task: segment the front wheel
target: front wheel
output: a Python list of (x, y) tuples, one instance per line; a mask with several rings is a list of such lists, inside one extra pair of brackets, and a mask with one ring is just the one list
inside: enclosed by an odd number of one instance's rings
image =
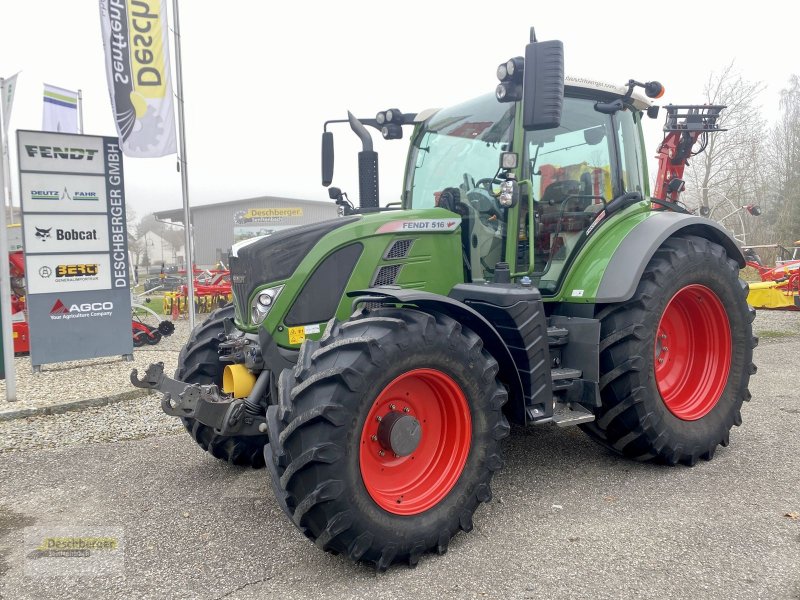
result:
[(279, 404), (267, 410), (270, 442), (265, 452), (278, 496), (296, 526), (322, 549), (375, 563), (380, 571), (397, 561), (415, 565), (423, 553), (433, 550), (443, 553), (458, 530), (470, 531), (477, 504), (491, 499), (490, 479), (501, 466), (499, 440), (508, 435), (509, 426), (501, 411), (508, 395), (496, 378), (499, 364), (485, 351), (478, 335), (446, 316), (409, 309), (386, 308), (364, 313), (344, 323), (331, 323), (321, 342), (304, 342), (295, 369), (282, 372), (279, 384)]
[(748, 284), (738, 278), (738, 264), (717, 244), (694, 235), (667, 239), (647, 265), (634, 296), (629, 301), (604, 307), (598, 314), (601, 324), (600, 358), (602, 407), (598, 409), (596, 422), (581, 426), (591, 437), (620, 454), (634, 459), (693, 465), (700, 458), (711, 460), (718, 445), (728, 446), (730, 429), (742, 423), (740, 408), (744, 400), (749, 400), (748, 382), (755, 369), (751, 359), (757, 340), (752, 333), (752, 321), (756, 313), (747, 303)]

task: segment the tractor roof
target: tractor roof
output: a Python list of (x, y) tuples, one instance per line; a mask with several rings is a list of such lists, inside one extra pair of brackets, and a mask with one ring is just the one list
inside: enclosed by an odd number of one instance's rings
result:
[[(578, 88), (604, 92), (620, 96), (624, 96), (628, 90), (627, 85), (618, 85), (594, 79), (569, 75), (565, 75), (565, 87)], [(642, 93), (639, 88), (635, 88), (632, 94), (633, 105), (638, 109), (643, 110), (647, 109), (653, 102)]]

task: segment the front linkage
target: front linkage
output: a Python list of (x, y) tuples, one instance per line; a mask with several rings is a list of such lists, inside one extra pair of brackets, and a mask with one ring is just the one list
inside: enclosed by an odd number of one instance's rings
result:
[(261, 436), (267, 429), (264, 413), (253, 410), (248, 402), (250, 398), (258, 398), (263, 396), (270, 382), (269, 373), (265, 371), (257, 380), (248, 398), (233, 399), (220, 393), (219, 388), (216, 384), (207, 384), (185, 383), (169, 377), (163, 373), (164, 363), (153, 363), (147, 368), (143, 378), (138, 379), (138, 370), (134, 369), (130, 376), (131, 382), (135, 387), (162, 392), (163, 396), (161, 403), (162, 410), (168, 415), (177, 417), (193, 419), (213, 428), (217, 435)]

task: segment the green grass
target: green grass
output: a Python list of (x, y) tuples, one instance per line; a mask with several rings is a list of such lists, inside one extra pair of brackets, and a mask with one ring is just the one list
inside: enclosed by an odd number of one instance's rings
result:
[(766, 330), (762, 330), (760, 331), (756, 331), (756, 335), (761, 339), (778, 339), (795, 336), (798, 332), (790, 331)]

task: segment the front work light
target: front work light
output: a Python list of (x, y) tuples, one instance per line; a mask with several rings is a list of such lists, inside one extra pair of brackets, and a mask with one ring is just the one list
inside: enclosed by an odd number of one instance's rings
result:
[(282, 284), (281, 286), (265, 289), (256, 294), (251, 304), (251, 314), (252, 322), (257, 325), (261, 324), (264, 320), (277, 298), (283, 288)]

